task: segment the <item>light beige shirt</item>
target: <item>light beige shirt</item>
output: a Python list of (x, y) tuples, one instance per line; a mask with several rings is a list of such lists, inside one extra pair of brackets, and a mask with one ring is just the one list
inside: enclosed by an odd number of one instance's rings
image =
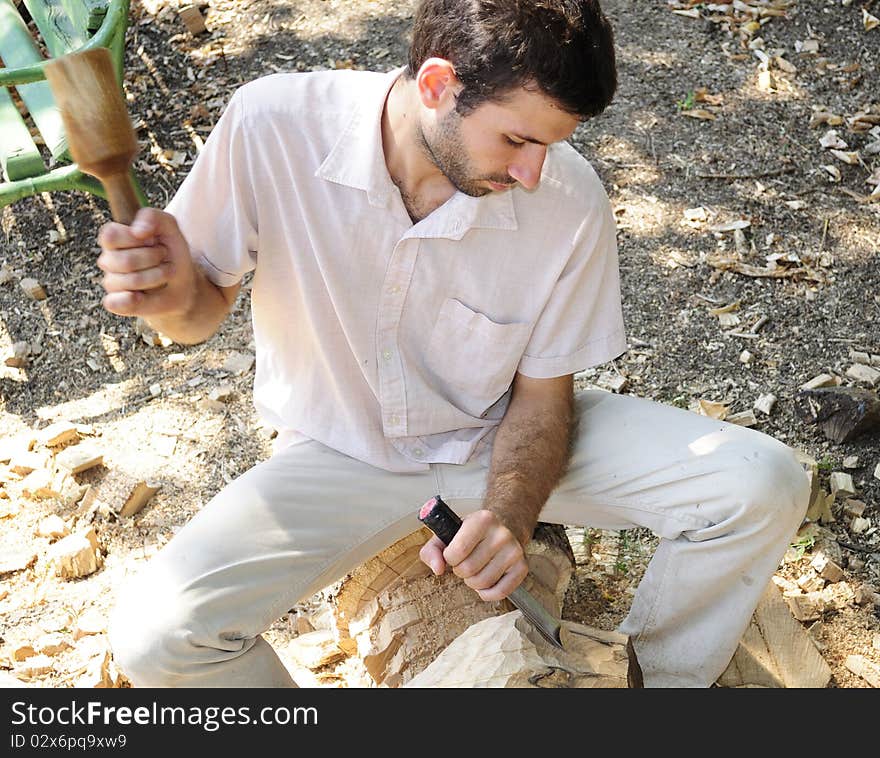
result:
[(515, 372), (538, 378), (566, 375), (610, 360), (625, 350), (614, 221), (605, 191), (588, 162), (566, 143), (550, 145), (538, 189), (516, 189), (475, 198), (459, 193), (414, 226), (386, 169), (379, 126), (385, 98), (401, 68), (388, 73), (337, 71), (270, 75), (239, 87), (167, 210), (176, 216), (195, 257), (216, 285), (231, 286), (252, 270), (252, 319), (256, 347), (255, 404), (265, 422), (279, 430), (276, 448), (308, 437), (370, 464), (393, 471), (418, 471), (432, 462), (462, 463), (486, 449), (506, 409)]

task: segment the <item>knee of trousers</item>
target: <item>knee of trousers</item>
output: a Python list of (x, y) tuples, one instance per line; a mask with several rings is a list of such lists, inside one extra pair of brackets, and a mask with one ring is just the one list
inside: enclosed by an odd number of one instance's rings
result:
[(733, 513), (746, 514), (749, 522), (760, 524), (762, 528), (788, 535), (793, 534), (803, 521), (809, 504), (810, 494), (810, 483), (807, 472), (797, 459), (791, 448), (770, 436), (754, 432), (743, 435), (728, 453), (729, 466), (719, 474), (718, 486), (724, 488), (730, 497), (726, 498)]
[(114, 660), (133, 685), (139, 687), (165, 687), (186, 686), (188, 677), (198, 668), (199, 653), (206, 653), (207, 649), (194, 643), (195, 615), (180, 594), (151, 582), (149, 588), (143, 575), (124, 586), (110, 615), (108, 626), (108, 637)]

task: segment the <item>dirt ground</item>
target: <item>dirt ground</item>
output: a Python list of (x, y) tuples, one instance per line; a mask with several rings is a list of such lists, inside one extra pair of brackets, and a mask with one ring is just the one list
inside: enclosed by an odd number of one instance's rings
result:
[[(607, 187), (617, 218), (629, 350), (617, 360), (579, 375), (578, 386), (602, 386), (721, 417), (754, 411), (754, 428), (783, 440), (813, 459), (823, 493), (848, 473), (853, 481), (803, 528), (777, 571), (777, 583), (811, 580), (810, 562), (822, 546), (837, 558), (849, 596), (804, 623), (832, 670), (831, 688), (870, 687), (844, 664), (855, 653), (880, 665), (880, 608), (859, 589), (880, 587), (880, 435), (877, 428), (846, 442), (835, 443), (797, 413), (799, 387), (824, 372), (845, 386), (870, 387), (870, 373), (851, 368), (880, 360), (880, 133), (880, 30), (870, 19), (880, 14), (877, 0), (813, 0), (721, 3), (603, 0), (616, 33), (620, 88), (606, 114), (578, 128), (571, 142), (591, 161)], [(2, 210), (0, 289), (0, 353), (11, 355), (13, 342), (28, 341), (31, 351), (24, 368), (0, 365), (0, 443), (62, 421), (76, 423), (81, 442), (97, 446), (104, 463), (75, 476), (76, 485), (93, 484), (120, 472), (160, 487), (141, 512), (123, 518), (70, 496), (25, 498), (23, 477), (0, 462), (0, 677), (20, 687), (126, 686), (107, 653), (104, 625), (115, 591), (227, 482), (270, 454), (272, 430), (262, 427), (250, 401), (252, 341), (247, 292), (216, 336), (200, 346), (149, 344), (131, 322), (103, 311), (95, 234), (109, 215), (104, 202), (76, 192), (25, 199)], [(208, 31), (193, 37), (169, 0), (147, 0), (133, 4), (126, 50), (125, 90), (141, 148), (134, 166), (152, 204), (161, 207), (176, 190), (236, 86), (267, 73), (340, 67), (388, 70), (403, 63), (412, 3), (406, 0), (213, 0), (203, 7)], [(639, 530), (616, 533), (571, 532), (582, 556), (563, 616), (610, 630), (622, 619), (656, 541)], [(38, 536), (46, 516), (58, 515), (70, 528), (92, 524), (104, 562), (99, 571), (67, 582), (54, 574), (50, 536)], [(270, 629), (269, 640), (282, 645), (297, 633), (292, 612)], [(36, 278), (48, 297), (34, 301), (19, 284)], [(24, 645), (47, 651), (40, 661), (14, 660)], [(768, 412), (753, 409), (757, 398), (772, 394), (777, 399)], [(366, 686), (357, 671), (333, 686)]]

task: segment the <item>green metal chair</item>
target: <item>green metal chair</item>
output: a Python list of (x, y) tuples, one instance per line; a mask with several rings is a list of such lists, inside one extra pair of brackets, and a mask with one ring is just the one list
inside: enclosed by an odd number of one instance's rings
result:
[[(0, 56), (5, 67), (0, 69), (0, 166), (2, 173), (0, 184), (0, 208), (37, 193), (59, 191), (78, 190), (90, 193), (106, 200), (106, 193), (97, 179), (80, 171), (69, 155), (62, 119), (43, 71), (46, 60), (12, 0), (0, 0)], [(110, 50), (120, 88), (123, 80), (124, 46), (131, 0), (21, 0), (35, 23), (47, 51), (52, 58), (88, 48), (105, 47)], [(26, 122), (9, 91), (13, 86), (53, 160), (51, 167), (47, 166)], [(132, 170), (135, 189), (142, 206), (149, 202)]]

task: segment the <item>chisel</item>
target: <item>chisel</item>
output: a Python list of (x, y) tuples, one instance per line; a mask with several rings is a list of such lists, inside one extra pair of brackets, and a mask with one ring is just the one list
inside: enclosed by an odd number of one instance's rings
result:
[[(507, 597), (540, 634), (551, 644), (558, 648), (563, 649), (560, 639), (561, 623), (550, 614), (538, 600), (520, 585)], [(424, 504), (419, 512), (419, 520), (432, 530), (445, 545), (449, 545), (463, 522), (442, 499), (439, 495), (435, 495)]]

